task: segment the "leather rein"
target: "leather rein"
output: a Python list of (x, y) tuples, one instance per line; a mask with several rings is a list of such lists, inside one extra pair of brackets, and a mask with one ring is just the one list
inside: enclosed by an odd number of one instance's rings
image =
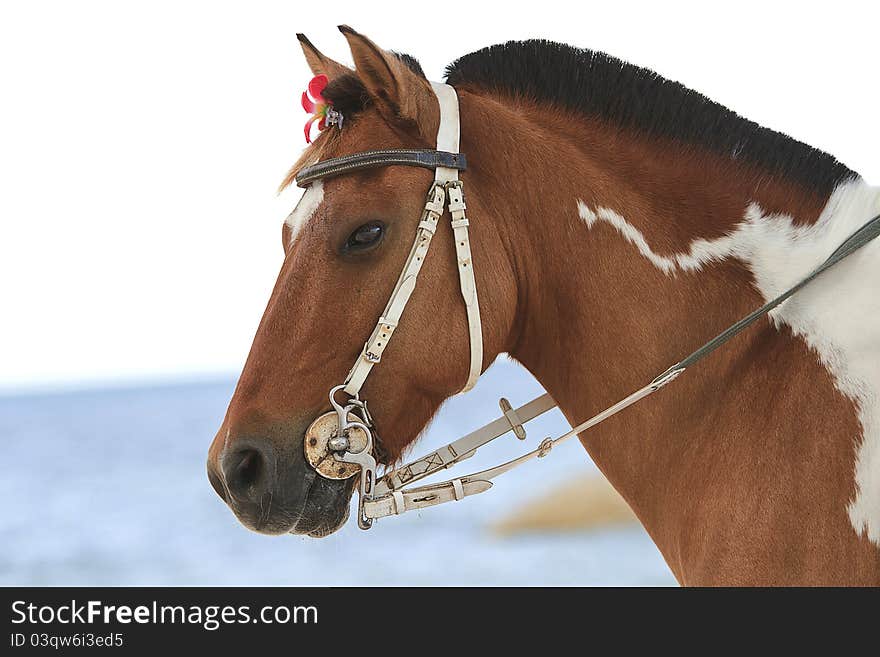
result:
[(439, 483), (408, 488), (411, 484), (473, 456), (479, 448), (511, 431), (522, 441), (527, 437), (523, 424), (558, 406), (549, 394), (544, 394), (515, 409), (503, 397), (499, 402), (504, 415), (467, 435), (419, 459), (385, 472), (377, 480), (373, 420), (359, 393), (370, 371), (380, 361), (415, 287), (420, 270), (441, 217), (448, 208), (454, 235), (461, 292), (467, 311), (470, 346), (469, 376), (461, 393), (473, 388), (482, 370), (482, 332), (462, 183), (457, 174), (466, 169), (466, 157), (459, 152), (459, 112), (456, 91), (447, 84), (431, 83), (441, 108), (436, 150), (403, 149), (375, 150), (331, 159), (303, 168), (296, 177), (297, 186), (306, 187), (314, 181), (360, 170), (397, 165), (420, 167), (435, 170), (435, 179), (428, 192), (413, 246), (388, 302), (373, 331), (343, 383), (331, 389), (328, 397), (333, 410), (318, 417), (307, 430), (303, 442), (307, 461), (326, 479), (347, 479), (360, 472), (358, 527), (369, 530), (374, 519), (459, 500), (491, 489), (494, 478), (533, 459), (546, 456), (553, 447), (598, 424), (667, 385), (686, 370), (789, 298), (821, 273), (880, 235), (880, 215), (873, 218), (843, 242), (825, 261), (794, 286), (745, 317), (623, 399), (556, 438), (546, 437), (536, 449), (495, 467)]

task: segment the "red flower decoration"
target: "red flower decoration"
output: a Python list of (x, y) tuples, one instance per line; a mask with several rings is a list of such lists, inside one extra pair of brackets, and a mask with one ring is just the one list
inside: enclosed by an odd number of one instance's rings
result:
[(311, 143), (311, 127), (317, 120), (317, 126), (319, 131), (325, 130), (327, 115), (330, 105), (322, 96), (322, 92), (328, 83), (328, 79), (326, 75), (321, 74), (314, 77), (309, 83), (306, 91), (303, 92), (301, 100), (303, 109), (308, 113), (312, 114), (311, 118), (306, 122), (304, 129), (305, 138), (307, 143)]

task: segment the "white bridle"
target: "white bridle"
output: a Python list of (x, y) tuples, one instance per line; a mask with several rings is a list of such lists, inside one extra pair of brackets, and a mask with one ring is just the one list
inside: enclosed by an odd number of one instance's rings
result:
[[(344, 389), (347, 394), (357, 397), (372, 368), (379, 363), (415, 287), (420, 272), (447, 200), (454, 236), (461, 293), (467, 310), (470, 348), (470, 362), (468, 378), (461, 392), (466, 392), (476, 384), (482, 369), (483, 342), (478, 299), (470, 246), (468, 226), (462, 184), (458, 177), (458, 169), (439, 166), (435, 170), (435, 181), (431, 188), (412, 248), (387, 304), (363, 350), (347, 376)], [(437, 138), (437, 150), (458, 153), (460, 129), (458, 99), (453, 88), (446, 84), (432, 83), (440, 105), (440, 122)]]
[[(304, 442), (307, 459), (322, 475), (337, 479), (352, 476), (349, 469), (336, 470), (318, 467), (329, 449), (337, 461), (356, 464), (360, 467), (361, 479), (359, 491), (359, 526), (368, 529), (374, 516), (366, 503), (372, 502), (380, 486), (385, 490), (384, 479), (376, 485), (376, 462), (373, 454), (372, 423), (365, 402), (360, 399), (360, 392), (373, 367), (378, 364), (397, 327), (416, 284), (441, 216), (447, 208), (450, 214), (456, 253), (461, 295), (466, 306), (470, 349), (468, 377), (461, 392), (467, 392), (475, 385), (482, 371), (483, 353), (482, 329), (463, 190), (457, 168), (434, 165), (435, 178), (429, 192), (412, 247), (392, 293), (370, 336), (342, 385), (332, 389), (330, 399), (335, 411), (319, 417), (307, 431)], [(440, 83), (431, 83), (441, 109), (437, 140), (437, 152), (455, 154), (459, 152), (460, 128), (458, 97), (453, 87)], [(352, 430), (359, 430), (362, 449), (352, 451)], [(340, 392), (349, 395), (348, 401), (341, 405), (336, 397)], [(328, 415), (336, 420), (336, 431), (328, 423)]]
[[(558, 405), (546, 393), (515, 409), (503, 398), (499, 401), (504, 415), (462, 438), (408, 464), (385, 472), (377, 482), (372, 433), (373, 423), (365, 402), (359, 394), (372, 368), (380, 362), (413, 291), (441, 216), (448, 207), (454, 236), (461, 293), (466, 304), (470, 346), (469, 376), (461, 393), (472, 389), (481, 374), (483, 355), (482, 331), (463, 191), (457, 172), (465, 167), (465, 157), (459, 153), (459, 109), (456, 91), (447, 84), (431, 83), (441, 108), (436, 151), (396, 150), (374, 151), (336, 158), (305, 168), (297, 176), (297, 185), (304, 186), (315, 180), (363, 168), (398, 164), (435, 169), (435, 179), (429, 191), (413, 245), (387, 305), (344, 383), (331, 389), (329, 397), (333, 410), (318, 417), (307, 430), (303, 440), (307, 460), (322, 477), (345, 480), (360, 471), (358, 525), (367, 530), (375, 519), (461, 499), (490, 489), (494, 478), (534, 458), (544, 457), (556, 445), (594, 426), (670, 383), (681, 373), (772, 310), (828, 268), (880, 234), (880, 214), (849, 237), (835, 252), (799, 283), (739, 321), (633, 393), (555, 439), (546, 437), (535, 450), (495, 467), (431, 485), (409, 488), (411, 484), (473, 456), (478, 448), (511, 431), (520, 439), (526, 439), (524, 424)], [(341, 392), (349, 397), (341, 404), (336, 397)]]

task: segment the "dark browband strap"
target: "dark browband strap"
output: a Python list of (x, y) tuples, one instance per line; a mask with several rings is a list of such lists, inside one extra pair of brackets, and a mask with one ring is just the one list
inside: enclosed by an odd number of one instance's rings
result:
[(340, 175), (357, 170), (395, 165), (411, 166), (432, 169), (442, 167), (459, 170), (466, 170), (466, 159), (464, 154), (425, 149), (389, 149), (360, 152), (356, 154), (329, 159), (304, 168), (295, 177), (297, 186), (304, 187), (316, 180)]

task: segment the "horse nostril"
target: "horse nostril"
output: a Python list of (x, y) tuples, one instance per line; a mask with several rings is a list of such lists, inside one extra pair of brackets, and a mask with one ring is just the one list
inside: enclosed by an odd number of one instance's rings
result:
[(223, 467), (227, 486), (230, 493), (236, 498), (253, 500), (258, 499), (267, 488), (267, 460), (262, 451), (252, 448), (244, 448), (236, 451), (225, 458)]

